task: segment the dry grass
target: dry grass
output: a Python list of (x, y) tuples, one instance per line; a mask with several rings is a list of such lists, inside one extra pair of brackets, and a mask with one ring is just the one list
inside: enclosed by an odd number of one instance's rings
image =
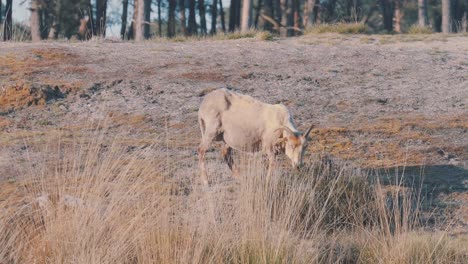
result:
[(414, 25), (409, 28), (407, 33), (410, 34), (430, 34), (434, 32), (431, 28), (427, 27), (423, 27), (416, 25)]
[(318, 24), (306, 29), (305, 32), (306, 35), (311, 34), (329, 33), (352, 34), (364, 34), (369, 32), (369, 28), (365, 24), (361, 23), (337, 23), (335, 24)]
[(255, 37), (260, 40), (267, 41), (273, 40), (274, 39), (274, 35), (270, 32), (266, 31), (261, 31), (257, 33), (256, 33)]
[[(434, 136), (435, 133), (456, 129), (466, 129), (468, 126), (468, 120), (466, 116), (460, 115), (440, 116), (436, 118), (429, 118), (417, 115), (408, 115), (404, 117), (398, 116), (388, 116), (379, 118), (375, 120), (359, 119), (354, 122), (346, 128), (342, 127), (328, 127), (315, 129), (312, 133), (314, 140), (310, 147), (311, 152), (316, 153), (327, 152), (346, 160), (352, 160), (364, 167), (387, 167), (413, 165), (423, 165), (427, 157), (427, 153), (422, 153), (419, 149), (412, 150), (408, 150), (407, 145), (411, 142), (420, 142), (420, 144), (430, 143), (437, 146), (450, 148), (441, 139)], [(368, 137), (372, 139), (364, 144), (355, 144), (355, 137)], [(338, 107), (346, 107), (339, 103)]]
[(223, 176), (223, 171), (213, 170), (209, 173), (214, 181), (211, 187), (200, 186), (197, 181), (196, 162), (192, 156), (184, 160), (176, 157), (156, 158), (150, 154), (154, 146), (131, 152), (117, 141), (106, 136), (105, 127), (87, 137), (63, 139), (61, 134), (50, 135), (48, 144), (41, 151), (42, 156), (33, 155), (16, 167), (10, 181), (2, 183), (0, 195), (0, 262), (17, 263), (302, 263), (419, 263), (423, 262), (448, 263), (466, 263), (468, 257), (466, 237), (450, 238), (444, 233), (430, 233), (419, 231), (419, 197), (416, 190), (398, 185), (392, 188), (381, 185), (378, 181), (342, 164), (331, 164), (318, 160), (311, 160), (308, 168), (295, 174), (281, 169), (268, 178), (261, 158), (242, 157), (241, 176), (227, 186), (214, 179)]
[(81, 62), (77, 55), (68, 50), (60, 48), (46, 48), (42, 49), (33, 49), (23, 54), (8, 54), (0, 57), (0, 76), (12, 77), (10, 76), (15, 75), (16, 79), (19, 80), (26, 78), (38, 73), (50, 71), (59, 68), (61, 65), (69, 63), (75, 65)]
[(197, 36), (188, 36), (178, 35), (174, 37), (170, 38), (165, 37), (161, 38), (162, 37), (156, 37), (148, 41), (159, 42), (187, 42), (212, 40), (216, 41), (223, 40), (233, 40), (242, 39), (246, 38), (251, 39), (255, 38), (263, 41), (272, 40), (274, 36), (270, 32), (252, 29), (246, 32), (235, 31), (233, 32), (219, 32), (213, 35)]
[[(34, 48), (22, 53), (12, 53), (0, 56), (0, 76), (5, 87), (26, 85), (28, 86), (41, 84), (42, 85), (49, 85), (53, 87), (58, 86), (64, 92), (68, 92), (77, 90), (82, 87), (86, 81), (83, 77), (84, 74), (90, 74), (93, 72), (85, 66), (76, 66), (85, 62), (80, 57), (68, 49), (60, 48)], [(61, 79), (59, 76), (64, 73), (70, 76), (77, 76), (77, 80), (71, 80), (68, 78)]]
[(21, 108), (27, 106), (35, 105), (44, 106), (46, 102), (52, 99), (65, 97), (58, 87), (53, 88), (48, 86), (44, 87), (34, 87), (29, 84), (25, 83), (21, 83), (10, 87), (4, 88), (0, 93), (0, 111), (9, 111), (15, 109)]

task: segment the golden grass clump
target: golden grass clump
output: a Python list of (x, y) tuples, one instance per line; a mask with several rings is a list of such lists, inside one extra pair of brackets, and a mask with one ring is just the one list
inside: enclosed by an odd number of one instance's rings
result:
[(369, 30), (368, 26), (362, 23), (336, 23), (332, 24), (318, 24), (310, 27), (305, 30), (305, 34), (307, 35), (312, 34), (329, 33), (352, 34), (364, 34), (369, 32)]
[(414, 25), (409, 28), (407, 33), (410, 34), (432, 34), (433, 32), (433, 30), (431, 28), (427, 27), (423, 27), (416, 25)]
[(254, 38), (258, 32), (259, 31), (254, 30), (250, 30), (246, 32), (237, 31), (226, 33), (219, 33), (213, 36), (214, 39), (221, 40), (232, 40), (246, 38)]
[(60, 135), (51, 136), (49, 146), (41, 148), (40, 153), (29, 153), (26, 158), (18, 157), (11, 182), (3, 182), (0, 189), (0, 263), (341, 263), (402, 263), (426, 261), (441, 263), (464, 263), (468, 260), (467, 241), (451, 238), (442, 233), (435, 234), (419, 231), (419, 196), (411, 187), (389, 188), (357, 169), (326, 159), (311, 159), (303, 170), (295, 172), (280, 168), (269, 177), (261, 157), (240, 155), (240, 176), (234, 179), (213, 160), (208, 165), (212, 186), (203, 186), (198, 181), (197, 161), (190, 151), (164, 148), (157, 144), (140, 149), (129, 149), (115, 140), (124, 137), (119, 135), (112, 137), (103, 129), (86, 137), (64, 141)]
[(267, 31), (261, 31), (257, 33), (256, 32), (255, 38), (256, 36), (256, 39), (265, 41), (269, 41), (274, 39), (274, 36), (271, 32)]

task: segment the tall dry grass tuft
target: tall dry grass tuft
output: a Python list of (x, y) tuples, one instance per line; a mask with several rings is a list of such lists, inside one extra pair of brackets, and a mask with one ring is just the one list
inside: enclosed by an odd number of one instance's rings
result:
[(31, 152), (26, 160), (17, 159), (16, 182), (5, 183), (0, 194), (0, 263), (19, 263), (336, 263), (401, 263), (407, 262), (467, 263), (466, 247), (442, 233), (426, 233), (418, 230), (418, 200), (412, 188), (382, 186), (378, 180), (344, 164), (315, 160), (301, 172), (293, 172), (280, 168), (269, 178), (261, 156), (241, 156), (241, 173), (237, 179), (225, 181), (212, 180), (224, 177), (227, 170), (211, 165), (212, 186), (206, 187), (198, 183), (197, 160), (190, 154), (188, 160), (180, 155), (194, 152), (155, 145), (135, 150), (122, 145), (118, 135), (113, 137), (103, 129), (80, 139), (50, 136), (49, 143), (37, 153)]
[(369, 33), (370, 30), (368, 26), (363, 23), (336, 23), (332, 24), (319, 24), (306, 28), (305, 33), (305, 35), (318, 34), (325, 33), (329, 33), (352, 34), (364, 34)]

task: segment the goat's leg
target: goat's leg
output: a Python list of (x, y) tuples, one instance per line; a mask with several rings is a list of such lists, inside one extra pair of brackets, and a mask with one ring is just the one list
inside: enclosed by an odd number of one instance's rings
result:
[(238, 177), (239, 171), (238, 173), (238, 169), (234, 164), (234, 160), (232, 150), (232, 148), (226, 144), (224, 144), (221, 150), (221, 153), (224, 160), (226, 162), (234, 177)]
[(198, 149), (199, 164), (200, 176), (202, 181), (204, 185), (208, 185), (208, 181), (205, 163), (205, 156), (207, 148), (203, 146), (205, 145), (204, 144), (200, 144), (200, 146)]
[(214, 124), (210, 126), (209, 125), (206, 127), (205, 132), (202, 136), (202, 140), (198, 149), (199, 165), (201, 179), (203, 183), (207, 186), (208, 186), (208, 179), (206, 169), (205, 158), (206, 152), (209, 148), (211, 144), (218, 134), (218, 128), (217, 124)]
[(212, 137), (208, 138), (207, 135), (209, 134), (205, 134), (205, 137), (202, 138), (202, 141), (198, 149), (199, 165), (201, 179), (204, 185), (208, 186), (208, 178), (206, 170), (205, 158), (206, 152), (209, 148), (211, 144), (212, 140)]

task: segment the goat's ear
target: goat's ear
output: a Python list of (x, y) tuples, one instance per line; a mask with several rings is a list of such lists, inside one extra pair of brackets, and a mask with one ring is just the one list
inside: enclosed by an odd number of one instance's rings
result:
[(282, 138), (278, 138), (277, 143), (280, 144), (285, 143), (286, 142), (288, 138), (286, 137), (280, 137)]

